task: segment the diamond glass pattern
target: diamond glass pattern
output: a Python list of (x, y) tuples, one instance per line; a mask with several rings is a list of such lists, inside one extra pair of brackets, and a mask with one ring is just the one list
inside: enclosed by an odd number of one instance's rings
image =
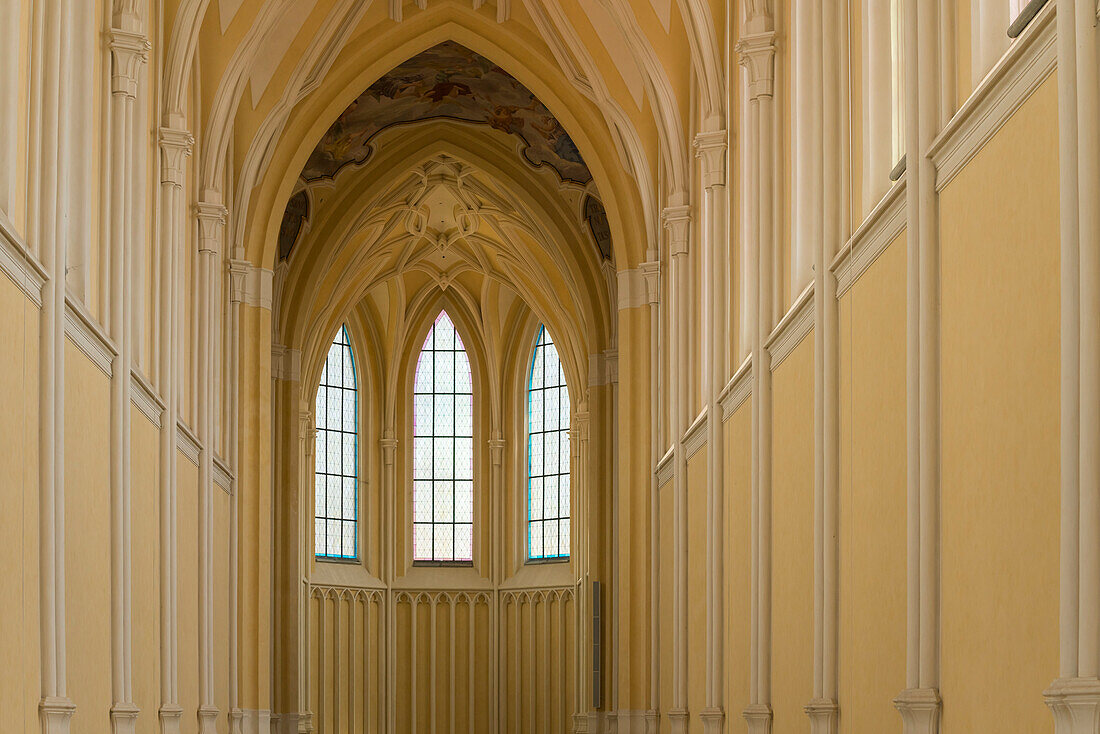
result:
[(426, 338), (418, 360), (414, 383), (413, 511), (414, 515), (413, 552), (415, 561), (467, 562), (472, 560), (473, 490), (473, 394), (470, 364), (461, 339), (447, 313), (441, 311)]
[(315, 404), (315, 417), (317, 429), (315, 452), (315, 555), (321, 558), (357, 559), (358, 478), (358, 393), (352, 352), (346, 325), (341, 327), (331, 345), (322, 373)]
[(569, 449), (570, 403), (564, 374), (558, 354), (549, 334), (544, 326), (539, 329), (531, 365), (528, 389), (528, 559), (568, 558), (569, 554), (569, 490), (570, 482)]

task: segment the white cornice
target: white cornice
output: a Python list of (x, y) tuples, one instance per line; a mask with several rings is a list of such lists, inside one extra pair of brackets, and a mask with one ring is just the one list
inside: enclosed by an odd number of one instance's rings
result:
[(1024, 103), (1057, 66), (1056, 34), (1054, 21), (1057, 2), (1046, 5), (1012, 44), (1007, 52), (994, 66), (930, 146), (928, 154), (937, 170), (936, 187), (939, 191), (950, 182)]
[(181, 451), (195, 466), (198, 466), (200, 453), (201, 449), (201, 445), (196, 436), (189, 426), (181, 419), (177, 423), (177, 449)]
[(221, 457), (216, 455), (213, 458), (213, 475), (214, 483), (222, 489), (228, 494), (232, 494), (232, 482), (234, 478), (233, 474), (228, 465)]
[(726, 386), (719, 397), (719, 402), (722, 406), (723, 416), (723, 421), (727, 420), (748, 398), (751, 394), (752, 388), (752, 361), (751, 356), (745, 359)]
[(837, 280), (837, 297), (842, 296), (866, 271), (906, 227), (906, 198), (905, 194), (907, 175), (903, 174), (868, 215), (833, 261), (829, 268)]
[(41, 290), (48, 277), (44, 268), (34, 255), (30, 252), (5, 213), (0, 210), (0, 268), (26, 296), (32, 300), (36, 306), (41, 306)]
[(164, 403), (161, 397), (141, 373), (135, 369), (131, 369), (131, 401), (150, 421), (153, 425), (159, 428), (161, 425)]
[(663, 457), (659, 460), (655, 469), (655, 473), (657, 477), (657, 484), (658, 488), (671, 481), (673, 477), (673, 473), (675, 462), (672, 460), (675, 454), (674, 447), (670, 447)]
[(83, 305), (69, 294), (66, 294), (65, 325), (66, 336), (107, 376), (111, 377), (113, 360), (118, 354), (117, 348), (99, 324), (87, 311)]
[(771, 355), (771, 367), (773, 371), (786, 359), (809, 333), (814, 326), (814, 286), (812, 281), (798, 297), (765, 342), (764, 346)]
[(706, 406), (700, 414), (699, 414), (684, 434), (681, 442), (683, 446), (686, 459), (691, 459), (693, 455), (706, 445), (707, 439), (707, 430), (708, 416)]

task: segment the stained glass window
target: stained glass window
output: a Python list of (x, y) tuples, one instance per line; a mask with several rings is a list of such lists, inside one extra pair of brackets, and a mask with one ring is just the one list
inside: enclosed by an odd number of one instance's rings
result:
[(545, 327), (540, 327), (530, 370), (528, 390), (528, 559), (568, 558), (570, 550), (570, 402), (563, 369), (553, 341)]
[(346, 326), (342, 326), (331, 344), (321, 377), (315, 405), (316, 426), (315, 475), (315, 553), (318, 558), (357, 559), (358, 485), (358, 393), (354, 361)]
[(413, 455), (413, 551), (414, 561), (467, 562), (472, 560), (473, 532), (473, 401), (470, 363), (460, 337), (446, 312), (440, 312), (421, 349), (414, 378)]

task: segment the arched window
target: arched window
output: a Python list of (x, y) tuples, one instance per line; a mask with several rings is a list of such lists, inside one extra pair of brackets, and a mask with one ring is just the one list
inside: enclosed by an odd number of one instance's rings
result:
[(446, 312), (441, 312), (427, 335), (419, 356), (414, 380), (413, 455), (413, 561), (428, 562), (471, 562), (473, 555), (473, 400), (470, 363), (460, 337)]
[(358, 557), (358, 485), (358, 392), (354, 361), (346, 325), (341, 327), (329, 349), (316, 398), (315, 412), (317, 429), (315, 459), (315, 555), (319, 558), (354, 559)]
[(570, 402), (564, 374), (556, 348), (545, 327), (540, 327), (531, 364), (528, 387), (528, 559), (568, 558), (570, 546)]

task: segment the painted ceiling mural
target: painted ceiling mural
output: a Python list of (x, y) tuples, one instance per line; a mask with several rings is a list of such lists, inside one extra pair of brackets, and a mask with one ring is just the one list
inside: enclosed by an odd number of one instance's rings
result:
[(331, 179), (345, 166), (365, 164), (373, 152), (371, 142), (378, 133), (390, 127), (431, 119), (451, 119), (483, 125), (522, 140), (523, 157), (534, 167), (550, 166), (562, 180), (584, 186), (592, 180), (591, 174), (573, 141), (555, 117), (529, 90), (508, 73), (487, 59), (455, 42), (447, 41), (418, 54), (388, 72), (351, 103), (325, 134), (305, 165), (302, 176), (307, 182)]

